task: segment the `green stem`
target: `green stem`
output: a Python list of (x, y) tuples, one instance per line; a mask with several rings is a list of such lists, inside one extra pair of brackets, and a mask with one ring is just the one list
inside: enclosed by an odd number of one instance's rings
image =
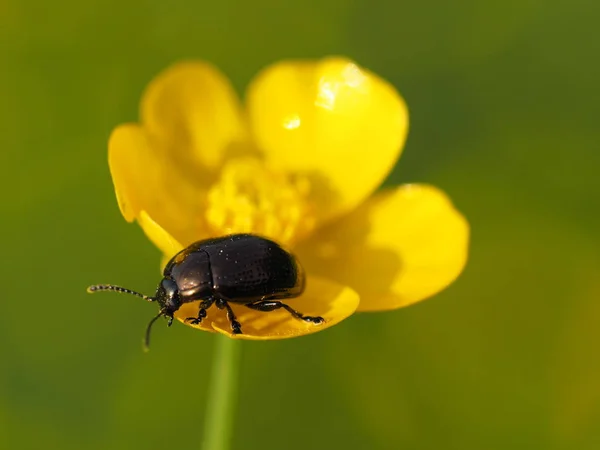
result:
[(240, 342), (222, 335), (218, 335), (217, 339), (210, 379), (204, 430), (201, 450), (228, 450), (230, 446), (232, 430), (234, 420), (237, 395), (237, 386), (240, 350)]

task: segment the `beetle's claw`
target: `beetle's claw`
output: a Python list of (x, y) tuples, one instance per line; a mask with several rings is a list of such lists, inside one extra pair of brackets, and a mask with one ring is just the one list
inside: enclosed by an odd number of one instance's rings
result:
[(304, 319), (317, 325), (325, 322), (324, 318), (319, 316), (311, 317), (313, 316), (305, 316)]
[(185, 322), (189, 323), (193, 325), (197, 325), (201, 323), (201, 319), (194, 317), (189, 317), (185, 319)]

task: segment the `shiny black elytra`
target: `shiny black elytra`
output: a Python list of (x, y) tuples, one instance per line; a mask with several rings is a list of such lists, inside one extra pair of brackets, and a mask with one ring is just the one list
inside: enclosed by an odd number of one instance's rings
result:
[(174, 313), (185, 303), (200, 301), (198, 316), (185, 319), (193, 324), (199, 324), (207, 315), (206, 310), (215, 304), (218, 309), (225, 309), (234, 334), (242, 333), (241, 325), (237, 320), (229, 303), (238, 303), (255, 310), (268, 312), (283, 308), (296, 318), (310, 323), (319, 324), (325, 320), (321, 317), (305, 316), (279, 300), (298, 297), (305, 289), (305, 279), (303, 270), (296, 258), (273, 241), (251, 234), (234, 234), (228, 236), (198, 241), (176, 254), (167, 264), (163, 272), (164, 277), (159, 284), (154, 298), (128, 289), (112, 285), (93, 285), (88, 288), (88, 292), (105, 291), (113, 291), (135, 295), (151, 302), (157, 302), (160, 307), (159, 314), (150, 321), (146, 331), (145, 343), (148, 347), (151, 326), (159, 317), (164, 316), (168, 321), (168, 327), (172, 324)]

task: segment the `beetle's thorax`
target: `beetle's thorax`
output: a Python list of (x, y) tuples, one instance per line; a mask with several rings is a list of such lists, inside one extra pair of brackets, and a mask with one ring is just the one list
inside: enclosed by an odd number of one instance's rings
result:
[(191, 246), (171, 261), (167, 266), (165, 270), (165, 278), (170, 278), (177, 285), (180, 304), (191, 302), (210, 297), (214, 292), (214, 285), (210, 257), (208, 253), (203, 249)]

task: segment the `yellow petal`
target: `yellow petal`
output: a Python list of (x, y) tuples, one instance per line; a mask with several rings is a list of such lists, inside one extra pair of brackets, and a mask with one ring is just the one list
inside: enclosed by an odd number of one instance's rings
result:
[(190, 176), (196, 176), (202, 181), (198, 170), (205, 168), (211, 169), (217, 167), (228, 153), (237, 151), (237, 147), (245, 134), (240, 102), (226, 77), (212, 65), (198, 60), (175, 64), (157, 76), (148, 86), (141, 103), (141, 120), (146, 131), (155, 139), (165, 145), (169, 157), (174, 159), (182, 169), (188, 169)]
[(119, 206), (125, 219), (131, 222), (136, 219), (144, 221), (139, 215), (144, 211), (179, 243), (186, 245), (207, 235), (201, 219), (203, 190), (181, 174), (171, 160), (162, 153), (155, 143), (139, 125), (128, 124), (117, 127), (113, 132), (109, 141), (109, 165)]
[(360, 68), (350, 60), (339, 58), (329, 58), (317, 62), (295, 61), (281, 62), (266, 69), (254, 80), (248, 91), (248, 107), (252, 129), (259, 148), (264, 152), (268, 162), (287, 171), (303, 173), (312, 181), (313, 196), (322, 219), (338, 215), (357, 206), (376, 189), (396, 163), (405, 140), (408, 126), (408, 115), (405, 103), (392, 86), (372, 73)]
[(154, 221), (146, 211), (142, 210), (140, 213), (138, 220), (140, 226), (148, 238), (157, 248), (161, 250), (164, 255), (169, 255), (173, 256), (183, 249), (183, 246), (156, 222)]
[(290, 338), (318, 332), (335, 325), (355, 312), (359, 302), (358, 294), (348, 287), (317, 277), (308, 276), (305, 292), (299, 297), (283, 301), (290, 306), (307, 316), (322, 316), (326, 322), (317, 325), (293, 318), (290, 313), (282, 309), (269, 312), (263, 312), (252, 310), (242, 305), (230, 303), (235, 314), (242, 327), (243, 334), (233, 335), (225, 311), (219, 310), (213, 305), (207, 312), (207, 317), (198, 325), (192, 325), (184, 321), (188, 317), (196, 317), (198, 310), (198, 302), (183, 305), (176, 313), (175, 317), (190, 326), (212, 332), (216, 331), (233, 338), (252, 340), (266, 340)]
[[(109, 165), (119, 207), (124, 218), (129, 222), (133, 222), (142, 208), (142, 204), (147, 203), (144, 188), (147, 184), (147, 180), (152, 179), (154, 174), (145, 173), (142, 169), (149, 160), (156, 160), (155, 155), (148, 151), (145, 137), (142, 131), (137, 125), (131, 124), (118, 126), (112, 133), (109, 140)], [(151, 166), (155, 168), (158, 164), (155, 161)]]
[(295, 251), (307, 271), (318, 274), (348, 285), (357, 291), (361, 299), (358, 311), (387, 310), (406, 306), (431, 296), (446, 287), (461, 273), (467, 260), (469, 229), (467, 221), (454, 207), (446, 195), (435, 187), (424, 185), (405, 185), (397, 188), (382, 191), (348, 216), (317, 231), (310, 241), (300, 243)]

